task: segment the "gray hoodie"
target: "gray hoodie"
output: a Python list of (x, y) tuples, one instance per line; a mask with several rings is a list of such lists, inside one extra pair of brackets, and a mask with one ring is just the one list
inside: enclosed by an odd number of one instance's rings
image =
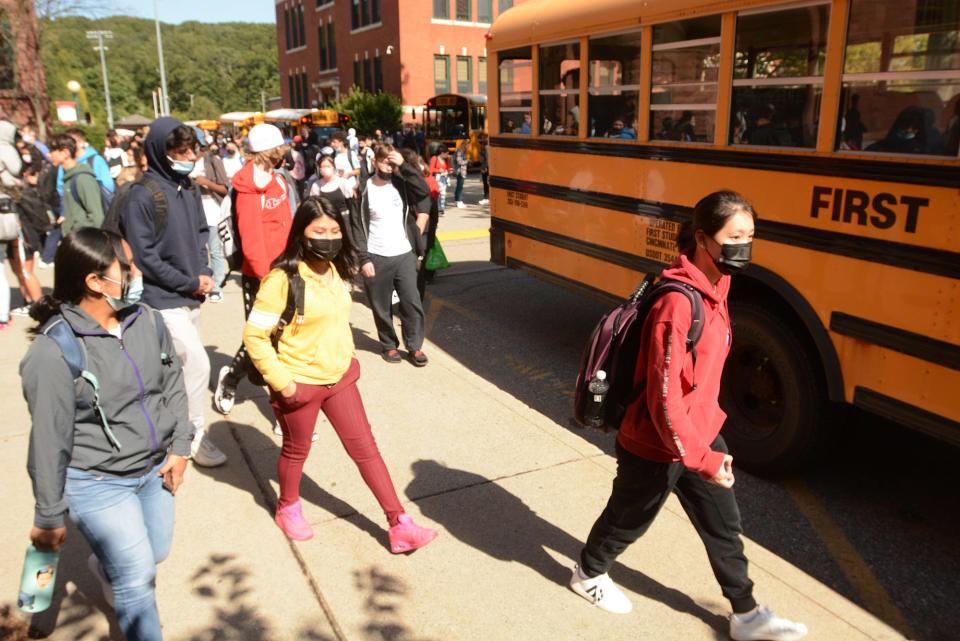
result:
[(21, 174), (22, 161), (19, 153), (15, 146), (16, 127), (8, 121), (0, 120), (0, 186), (5, 186), (9, 187), (17, 185), (17, 178)]
[(194, 426), (188, 421), (187, 402), (181, 369), (169, 332), (165, 330), (162, 344), (158, 342), (157, 329), (145, 314), (158, 314), (146, 306), (138, 305), (121, 312), (122, 340), (110, 334), (78, 306), (67, 304), (62, 307), (63, 318), (81, 338), (86, 352), (86, 368), (98, 378), (100, 385), (100, 404), (121, 447), (115, 450), (93, 408), (93, 386), (85, 380), (74, 381), (59, 346), (48, 336), (38, 335), (20, 364), (23, 391), (32, 417), (27, 468), (32, 480), (36, 504), (34, 523), (38, 528), (62, 527), (68, 506), (64, 491), (67, 467), (121, 476), (144, 473), (170, 453), (183, 456), (189, 455)]

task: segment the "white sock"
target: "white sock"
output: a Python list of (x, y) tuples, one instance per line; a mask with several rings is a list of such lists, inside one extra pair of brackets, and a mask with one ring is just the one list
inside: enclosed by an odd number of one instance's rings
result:
[(577, 575), (580, 580), (588, 580), (591, 578), (584, 574), (583, 570), (582, 569), (578, 564), (576, 570), (577, 574)]
[(744, 613), (735, 613), (734, 615), (740, 622), (744, 623), (748, 623), (753, 620), (759, 611), (759, 605), (749, 611)]

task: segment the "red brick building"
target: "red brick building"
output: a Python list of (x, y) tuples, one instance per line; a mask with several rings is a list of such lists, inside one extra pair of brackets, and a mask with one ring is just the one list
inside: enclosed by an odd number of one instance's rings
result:
[(276, 0), (276, 8), (281, 92), (284, 106), (304, 108), (321, 105), (335, 99), (354, 85), (369, 91), (383, 90), (399, 96), (405, 108), (405, 120), (419, 118), (419, 109), (429, 97), (440, 93), (487, 94), (486, 35), (493, 20), (520, 0)]

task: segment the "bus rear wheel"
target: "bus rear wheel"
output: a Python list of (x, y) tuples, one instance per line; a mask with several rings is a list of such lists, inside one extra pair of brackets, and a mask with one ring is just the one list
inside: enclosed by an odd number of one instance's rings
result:
[(735, 324), (731, 351), (725, 366), (719, 400), (728, 417), (722, 432), (736, 464), (752, 471), (769, 474), (783, 473), (794, 469), (808, 458), (817, 443), (819, 426), (823, 422), (827, 406), (818, 360), (812, 349), (797, 335), (793, 325), (772, 311), (753, 303), (735, 304), (731, 313)]

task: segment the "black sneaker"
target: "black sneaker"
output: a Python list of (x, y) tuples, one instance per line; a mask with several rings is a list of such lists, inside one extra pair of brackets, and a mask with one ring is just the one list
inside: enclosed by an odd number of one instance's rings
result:
[(386, 362), (391, 363), (399, 363), (402, 361), (402, 357), (397, 349), (393, 349), (382, 352), (381, 356)]
[(423, 367), (427, 365), (428, 359), (426, 355), (420, 350), (417, 350), (412, 352), (408, 352), (408, 357), (412, 364), (418, 367)]
[(236, 389), (236, 382), (232, 380), (231, 375), (232, 374), (230, 366), (224, 366), (219, 370), (217, 384), (214, 395), (214, 404), (217, 411), (224, 415), (228, 415), (232, 409), (235, 403)]

